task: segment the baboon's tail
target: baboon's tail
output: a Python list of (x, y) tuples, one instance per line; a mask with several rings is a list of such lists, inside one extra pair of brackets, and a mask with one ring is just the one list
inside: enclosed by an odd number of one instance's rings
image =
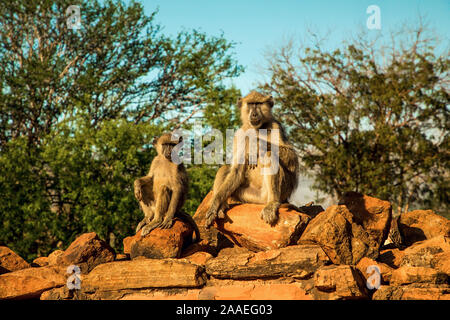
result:
[(200, 237), (200, 232), (198, 227), (194, 219), (190, 215), (183, 211), (181, 211), (177, 213), (177, 215), (178, 217), (184, 220), (192, 225), (194, 229), (194, 234), (192, 238), (192, 243), (198, 242), (201, 240)]

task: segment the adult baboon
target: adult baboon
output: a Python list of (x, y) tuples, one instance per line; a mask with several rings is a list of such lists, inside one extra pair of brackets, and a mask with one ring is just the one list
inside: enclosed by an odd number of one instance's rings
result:
[[(238, 100), (238, 105), (240, 109), (242, 125), (234, 137), (233, 146), (233, 160), (231, 165), (222, 166), (217, 172), (213, 189), (213, 196), (210, 207), (206, 214), (206, 227), (210, 226), (217, 217), (223, 217), (227, 206), (227, 200), (230, 196), (233, 200), (245, 203), (266, 204), (261, 213), (261, 218), (270, 225), (275, 224), (278, 218), (277, 213), (281, 203), (287, 201), (297, 184), (299, 165), (298, 157), (294, 149), (287, 140), (282, 125), (274, 119), (271, 110), (273, 106), (273, 96), (266, 96), (254, 91), (245, 97)], [(241, 149), (242, 141), (241, 137), (252, 129), (256, 132), (258, 149), (261, 142), (267, 142), (268, 146), (266, 154), (257, 154), (257, 161), (253, 161), (255, 154), (250, 153), (251, 148), (250, 141), (244, 141), (245, 147)], [(269, 173), (263, 171), (268, 166), (279, 160), (277, 171)], [(270, 134), (278, 129), (279, 137), (278, 141), (272, 141)]]
[(181, 210), (188, 190), (188, 178), (186, 170), (183, 164), (175, 164), (172, 160), (172, 150), (177, 144), (182, 142), (182, 137), (176, 140), (172, 140), (172, 134), (165, 134), (154, 139), (153, 144), (157, 151), (157, 155), (152, 161), (148, 175), (134, 181), (134, 191), (136, 199), (138, 200), (145, 216), (143, 220), (139, 223), (136, 229), (136, 234), (142, 227), (141, 236), (144, 236), (154, 229), (159, 228), (165, 229), (171, 227), (175, 216), (182, 218), (192, 224), (195, 230), (196, 240), (200, 239), (198, 228), (191, 216)]

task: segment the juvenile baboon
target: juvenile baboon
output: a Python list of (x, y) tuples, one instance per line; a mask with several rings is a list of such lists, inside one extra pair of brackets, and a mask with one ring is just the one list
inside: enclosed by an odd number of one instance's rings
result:
[(144, 236), (154, 229), (159, 228), (165, 229), (171, 227), (175, 216), (185, 220), (193, 225), (195, 232), (195, 241), (200, 239), (198, 228), (191, 216), (181, 210), (188, 190), (188, 178), (186, 170), (183, 164), (175, 164), (172, 160), (172, 150), (177, 144), (183, 142), (181, 137), (177, 140), (172, 140), (171, 134), (165, 134), (154, 139), (153, 144), (157, 151), (157, 155), (153, 160), (150, 167), (149, 173), (145, 176), (134, 181), (134, 191), (136, 199), (138, 200), (145, 216), (143, 220), (139, 223), (136, 229), (136, 233), (142, 228), (141, 236)]
[[(223, 217), (227, 206), (227, 200), (230, 196), (234, 201), (245, 203), (266, 204), (261, 213), (261, 218), (270, 225), (275, 224), (278, 218), (277, 213), (282, 202), (286, 202), (296, 186), (299, 167), (298, 157), (294, 149), (287, 140), (282, 125), (274, 119), (271, 110), (273, 103), (272, 96), (266, 96), (254, 91), (245, 97), (238, 100), (240, 109), (242, 125), (242, 133), (249, 129), (255, 129), (257, 133), (257, 144), (262, 139), (266, 139), (268, 146), (266, 154), (262, 156), (258, 155), (257, 163), (250, 161), (249, 146), (247, 141), (244, 149), (238, 149), (238, 134), (235, 135), (233, 143), (233, 160), (231, 165), (222, 166), (217, 172), (213, 188), (213, 196), (210, 207), (206, 214), (206, 227), (210, 226), (217, 217)], [(262, 169), (267, 167), (267, 160), (274, 161), (271, 157), (276, 151), (270, 149), (271, 143), (278, 146), (277, 154), (279, 161), (278, 170), (273, 174), (263, 173)], [(274, 128), (279, 130), (279, 142), (271, 141), (271, 132)], [(267, 129), (267, 135), (260, 135), (258, 129)], [(245, 162), (237, 161), (244, 156)]]

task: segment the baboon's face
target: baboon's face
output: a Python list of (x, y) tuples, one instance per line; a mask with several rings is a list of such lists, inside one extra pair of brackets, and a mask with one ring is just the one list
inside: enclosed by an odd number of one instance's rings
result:
[(171, 134), (165, 134), (158, 138), (157, 137), (156, 143), (153, 144), (155, 145), (158, 155), (162, 155), (166, 158), (171, 161), (173, 148), (179, 143), (182, 141), (182, 137), (178, 140), (172, 141), (171, 138)]
[(241, 112), (242, 120), (251, 125), (254, 129), (258, 129), (267, 122), (272, 119), (271, 108), (269, 104), (265, 102), (264, 103), (258, 102), (244, 102), (242, 108)]

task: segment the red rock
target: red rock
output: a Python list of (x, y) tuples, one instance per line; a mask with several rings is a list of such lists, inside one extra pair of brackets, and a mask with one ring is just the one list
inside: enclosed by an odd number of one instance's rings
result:
[(360, 272), (366, 281), (371, 276), (367, 272), (369, 266), (376, 266), (379, 268), (383, 282), (385, 283), (389, 283), (394, 269), (392, 268), (388, 265), (384, 263), (378, 262), (372, 259), (365, 257), (360, 260), (356, 266), (356, 267)]
[(77, 291), (73, 290), (71, 290), (66, 286), (62, 286), (64, 287), (60, 287), (48, 290), (43, 292), (40, 297), (40, 300), (73, 300), (76, 295)]
[(133, 259), (139, 256), (143, 256), (147, 258), (159, 259), (166, 258), (179, 258), (181, 254), (184, 245), (192, 240), (193, 227), (188, 223), (176, 218), (174, 221), (173, 226), (169, 229), (162, 229), (158, 228), (153, 230), (144, 237), (141, 237), (141, 230), (134, 236), (125, 238), (123, 242), (124, 244), (124, 253), (129, 253), (131, 258)]
[(448, 264), (448, 262), (439, 260), (441, 258), (446, 256), (444, 255), (438, 255), (441, 254), (450, 252), (450, 238), (443, 236), (439, 236), (434, 238), (414, 243), (413, 245), (409, 247), (404, 250), (402, 259), (400, 264), (401, 266), (422, 267), (429, 267), (434, 268), (438, 267), (444, 270)]
[(378, 262), (384, 263), (393, 268), (399, 268), (405, 252), (397, 248), (393, 248), (395, 249), (389, 249), (381, 250), (379, 255), (377, 259)]
[[(217, 219), (213, 226), (235, 244), (245, 247), (253, 251), (258, 251), (274, 249), (285, 247), (291, 244), (295, 244), (310, 219), (308, 215), (294, 210), (283, 205), (279, 210), (279, 218), (276, 226), (270, 226), (261, 219), (260, 214), (265, 205), (251, 204), (241, 204), (239, 205), (233, 205), (226, 213), (225, 219)], [(208, 208), (212, 195), (210, 192), (198, 208), (194, 218), (199, 226), (200, 232), (203, 233), (202, 239), (215, 238), (205, 227), (205, 215)]]
[(392, 219), (392, 208), (390, 202), (354, 192), (347, 192), (340, 201), (339, 205), (345, 205), (352, 214), (355, 222), (363, 227), (364, 230), (367, 231), (370, 237), (375, 240), (378, 245), (377, 251), (387, 239)]
[(299, 283), (262, 284), (249, 282), (248, 283), (230, 284), (232, 285), (204, 287), (199, 294), (199, 299), (204, 300), (311, 300), (314, 298), (304, 290)]
[(206, 278), (203, 267), (182, 260), (174, 259), (150, 259), (142, 258), (128, 261), (119, 261), (102, 264), (98, 266), (82, 279), (81, 290), (86, 293), (100, 291), (113, 291), (131, 289), (160, 288), (178, 288), (200, 287), (205, 284)]
[(205, 266), (205, 265), (207, 262), (209, 260), (214, 257), (210, 254), (211, 253), (199, 251), (190, 255), (183, 258), (183, 259), (188, 261), (193, 264)]
[(30, 265), (22, 258), (13, 251), (7, 247), (3, 246), (0, 246), (0, 274), (11, 272), (27, 268), (30, 268)]
[(217, 251), (215, 247), (209, 243), (209, 241), (205, 239), (204, 239), (199, 242), (194, 243), (183, 249), (182, 253), (182, 257), (185, 257), (193, 254), (197, 252), (206, 252), (214, 256), (217, 255)]
[(265, 251), (255, 253), (250, 251), (242, 252), (236, 252), (236, 249), (226, 249), (228, 252), (221, 251), (217, 257), (209, 260), (206, 264), (206, 273), (214, 278), (223, 279), (248, 279), (284, 277), (291, 277), (300, 279), (309, 277), (321, 266), (329, 262), (328, 258), (320, 247), (316, 245), (297, 245), (284, 248)]
[(55, 250), (49, 255), (47, 260), (49, 265), (57, 265), (64, 264), (63, 260), (64, 252), (63, 250)]
[(155, 290), (148, 292), (136, 292), (123, 294), (118, 300), (199, 300), (199, 294), (202, 289), (185, 289), (180, 291), (178, 289), (175, 293), (172, 291), (159, 290)]
[(32, 265), (34, 267), (41, 267), (48, 266), (49, 264), (48, 257), (41, 257), (34, 259)]
[(81, 269), (82, 273), (86, 273), (93, 269), (97, 265), (113, 261), (115, 257), (115, 252), (107, 243), (99, 238), (96, 233), (92, 232), (83, 234), (76, 239), (65, 251), (61, 257), (62, 265), (78, 265)]
[(421, 241), (433, 238), (439, 236), (443, 236), (450, 237), (450, 220), (442, 216), (438, 215), (431, 210), (417, 210), (401, 214), (398, 222), (398, 226), (404, 242), (408, 246), (418, 241)]
[(325, 252), (334, 264), (357, 264), (360, 259), (364, 257), (377, 258), (379, 253), (378, 251), (380, 244), (366, 232), (362, 225), (356, 223), (353, 215), (346, 206), (342, 205), (328, 207), (330, 208), (316, 216), (308, 225), (299, 240), (298, 244), (307, 243), (314, 243), (320, 245)]
[(259, 251), (282, 248), (296, 243), (310, 219), (308, 215), (301, 213), (289, 208), (283, 207), (279, 208), (278, 223), (272, 227), (260, 218), (260, 214), (265, 205), (251, 204), (241, 204), (233, 207), (226, 212), (226, 218), (216, 220), (214, 226), (229, 239), (234, 243), (240, 246), (245, 247), (253, 251)]
[(56, 266), (47, 266), (49, 267), (29, 268), (0, 275), (0, 299), (24, 299), (37, 298), (45, 291), (53, 288), (60, 287), (66, 284), (66, 277), (64, 268)]
[(314, 218), (310, 222), (297, 243), (315, 243), (321, 245), (323, 249), (335, 264), (357, 264), (360, 259), (364, 257), (368, 257), (374, 259), (378, 257), (380, 248), (386, 239), (388, 234), (392, 217), (392, 210), (389, 202), (353, 192), (348, 192), (343, 198), (338, 206), (331, 206), (325, 211), (320, 213)]
[(432, 268), (422, 267), (416, 267), (404, 266), (393, 271), (390, 283), (392, 285), (400, 285), (416, 283), (428, 283), (435, 284), (446, 283), (448, 278), (446, 274)]
[(314, 275), (314, 285), (317, 290), (332, 293), (329, 299), (363, 299), (367, 298), (367, 290), (365, 281), (356, 268), (346, 265), (341, 265), (337, 266), (334, 265), (330, 266), (324, 266), (318, 269)]
[(129, 257), (129, 255), (125, 254), (116, 254), (115, 261), (123, 261), (131, 259)]
[(372, 299), (375, 300), (450, 300), (450, 288), (445, 285), (437, 285), (423, 284), (418, 287), (417, 283), (412, 285), (392, 286), (381, 286), (373, 295)]
[(437, 270), (443, 273), (450, 275), (450, 251), (446, 251), (446, 252), (439, 253), (435, 255), (434, 256), (431, 262), (431, 265)]
[[(175, 292), (162, 290), (146, 292), (140, 292), (128, 293), (122, 296), (119, 300), (312, 300), (314, 297), (309, 294), (297, 283), (260, 283), (252, 281), (246, 281), (237, 283), (233, 282), (225, 285), (217, 285), (205, 287), (201, 289), (189, 289)], [(256, 304), (254, 308), (260, 308)]]

